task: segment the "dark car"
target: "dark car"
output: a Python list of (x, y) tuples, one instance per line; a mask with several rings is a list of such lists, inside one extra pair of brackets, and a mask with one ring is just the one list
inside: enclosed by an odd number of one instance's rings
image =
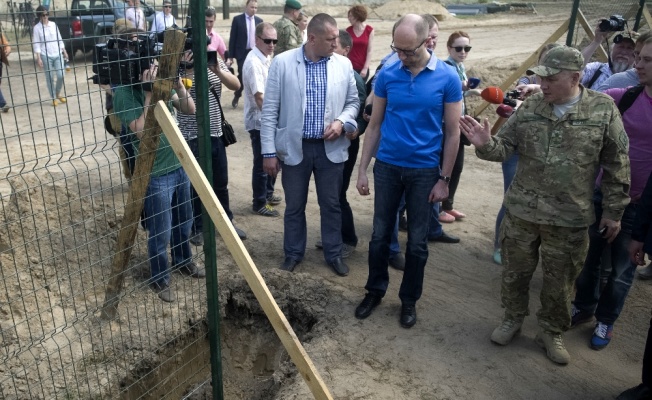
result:
[[(104, 35), (111, 35), (115, 20), (125, 18), (125, 10), (129, 7), (128, 3), (122, 0), (73, 0), (69, 10), (50, 11), (50, 20), (56, 23), (64, 40), (68, 54), (73, 57), (76, 51), (80, 50), (85, 53), (92, 51), (96, 43), (104, 41)], [(141, 1), (140, 7), (143, 11), (147, 21), (147, 25), (150, 26), (155, 16), (155, 11), (153, 7)]]

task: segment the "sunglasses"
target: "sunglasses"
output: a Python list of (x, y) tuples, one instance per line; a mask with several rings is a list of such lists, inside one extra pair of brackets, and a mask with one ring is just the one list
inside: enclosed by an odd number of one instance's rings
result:
[(272, 43), (276, 45), (278, 43), (278, 39), (273, 39), (258, 37), (260, 39), (266, 44), (272, 44)]
[(49, 13), (45, 13), (41, 14), (41, 17), (48, 17), (49, 15)]
[(406, 56), (415, 56), (417, 51), (428, 39), (426, 39), (420, 43), (415, 49), (411, 50), (407, 50), (396, 48), (393, 44), (393, 42), (390, 46), (390, 49), (394, 52), (398, 53), (402, 53)]
[(172, 8), (172, 6), (170, 5), (164, 5), (163, 8)]
[(472, 47), (470, 46), (457, 46), (452, 48), (455, 49), (456, 52), (462, 52), (463, 50), (467, 53), (471, 51)]

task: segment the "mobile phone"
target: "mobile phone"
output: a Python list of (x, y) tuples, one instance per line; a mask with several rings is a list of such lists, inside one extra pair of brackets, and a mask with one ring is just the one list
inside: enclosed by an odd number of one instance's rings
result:
[(218, 64), (217, 57), (217, 51), (207, 51), (207, 66), (215, 66)]

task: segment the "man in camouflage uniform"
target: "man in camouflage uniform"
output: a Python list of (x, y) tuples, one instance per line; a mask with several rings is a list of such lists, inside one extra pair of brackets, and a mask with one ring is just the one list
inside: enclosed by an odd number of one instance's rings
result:
[(541, 76), (541, 91), (526, 100), (495, 137), (491, 137), (488, 119), (482, 125), (467, 115), (461, 121), (462, 131), (475, 146), (478, 157), (492, 161), (504, 161), (517, 149), (520, 155), (517, 173), (504, 199), (507, 212), (501, 228), (501, 239), (503, 252), (502, 303), (506, 310), (503, 322), (492, 334), (491, 341), (506, 346), (520, 329), (524, 318), (528, 313), (529, 283), (541, 257), (543, 272), (543, 283), (540, 298), (542, 307), (537, 313), (540, 329), (535, 342), (546, 349), (549, 359), (560, 364), (567, 364), (571, 359), (562, 341), (562, 333), (570, 327), (570, 297), (575, 279), (582, 268), (588, 249), (587, 227), (595, 220), (592, 198), (595, 179), (598, 169), (602, 166), (604, 198), (602, 204), (604, 211), (599, 227), (606, 229), (603, 235), (611, 242), (620, 230), (620, 219), (627, 204), (630, 176), (627, 139), (619, 112), (611, 98), (585, 88), (579, 84), (584, 61), (580, 52), (570, 47), (562, 46), (551, 50), (538, 66), (527, 72)]
[(277, 32), (278, 42), (276, 46), (274, 56), (278, 55), (285, 51), (299, 47), (302, 43), (302, 35), (295, 22), (299, 16), (302, 6), (300, 2), (296, 0), (286, 0), (283, 17), (275, 22), (273, 24)]

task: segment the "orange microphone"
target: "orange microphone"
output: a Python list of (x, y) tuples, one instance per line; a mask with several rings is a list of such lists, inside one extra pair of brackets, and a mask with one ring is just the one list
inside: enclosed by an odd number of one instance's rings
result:
[(486, 87), (481, 93), (481, 97), (486, 101), (493, 104), (502, 104), (504, 97), (504, 92), (498, 87)]

